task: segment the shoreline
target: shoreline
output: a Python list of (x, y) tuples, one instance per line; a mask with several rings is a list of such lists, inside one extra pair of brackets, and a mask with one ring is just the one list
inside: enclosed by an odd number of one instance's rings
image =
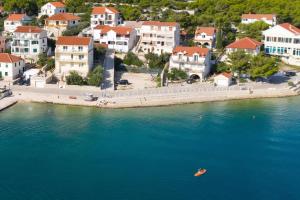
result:
[(282, 88), (254, 89), (251, 93), (247, 90), (237, 90), (215, 91), (208, 91), (200, 93), (183, 92), (179, 94), (146, 95), (136, 95), (128, 97), (111, 97), (101, 98), (97, 101), (91, 102), (84, 101), (84, 99), (79, 97), (75, 99), (70, 99), (70, 95), (57, 95), (46, 93), (42, 94), (33, 92), (25, 92), (15, 91), (15, 99), (20, 103), (24, 102), (41, 103), (45, 103), (62, 105), (81, 106), (109, 109), (137, 108), (148, 107), (156, 107), (178, 105), (199, 103), (212, 102), (216, 102), (236, 100), (262, 99), (267, 98), (279, 98), (290, 97), (300, 95), (296, 92), (291, 90), (286, 87)]

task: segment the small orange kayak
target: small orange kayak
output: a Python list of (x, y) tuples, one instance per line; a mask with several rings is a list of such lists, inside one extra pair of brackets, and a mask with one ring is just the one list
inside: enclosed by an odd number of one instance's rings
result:
[(202, 169), (200, 169), (193, 175), (197, 177), (202, 175), (206, 173), (208, 171), (205, 169), (200, 168)]

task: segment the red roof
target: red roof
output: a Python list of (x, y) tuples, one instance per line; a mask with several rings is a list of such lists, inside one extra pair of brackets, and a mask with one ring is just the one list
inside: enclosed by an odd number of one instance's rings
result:
[(221, 72), (223, 73), (216, 75), (219, 76), (221, 75), (227, 78), (232, 78), (232, 74), (227, 72)]
[(11, 21), (20, 21), (27, 15), (23, 14), (10, 14), (6, 20)]
[(111, 13), (116, 14), (120, 12), (113, 7), (94, 7), (92, 11), (92, 14), (100, 14)]
[(226, 48), (239, 49), (253, 49), (253, 50), (257, 48), (257, 47), (262, 45), (262, 43), (248, 37), (246, 37), (239, 40), (236, 40), (236, 41), (228, 45)]
[(145, 21), (144, 20), (143, 25), (154, 26), (176, 26), (179, 24), (176, 22), (167, 22), (153, 21)]
[(77, 16), (69, 13), (60, 13), (53, 15), (45, 20), (48, 20), (46, 21), (51, 20), (64, 21), (79, 20), (80, 20), (80, 17)]
[(295, 34), (300, 34), (300, 29), (288, 23), (284, 23), (279, 25), (280, 26), (291, 32)]
[(91, 41), (91, 38), (89, 37), (85, 37), (69, 36), (61, 36), (63, 37), (58, 37), (56, 44), (59, 45), (89, 45)]
[(242, 17), (242, 19), (255, 19), (260, 20), (264, 19), (264, 18), (268, 20), (272, 20), (274, 16), (275, 17), (277, 16), (274, 14), (243, 14)]
[(0, 53), (0, 62), (9, 63), (13, 63), (17, 62), (24, 59), (21, 58), (13, 55), (12, 55), (8, 53)]
[(44, 32), (44, 30), (36, 26), (18, 26), (15, 31), (15, 32), (26, 33), (41, 33), (43, 30)]
[(55, 7), (58, 8), (63, 8), (66, 6), (61, 2), (48, 2), (51, 4)]
[(212, 36), (216, 33), (216, 29), (213, 27), (197, 27), (196, 31), (195, 32), (196, 36), (197, 34), (206, 33), (206, 35), (211, 36)]
[(102, 31), (100, 32), (104, 34), (110, 31), (113, 31), (120, 35), (130, 35), (130, 33), (131, 33), (133, 29), (129, 27), (124, 26), (112, 27), (105, 25), (99, 25), (94, 28)]
[(206, 56), (209, 52), (209, 49), (205, 48), (197, 47), (190, 47), (180, 46), (176, 46), (173, 50), (173, 54), (175, 54), (179, 53), (179, 52), (189, 56), (193, 56), (194, 54), (198, 54), (202, 56)]

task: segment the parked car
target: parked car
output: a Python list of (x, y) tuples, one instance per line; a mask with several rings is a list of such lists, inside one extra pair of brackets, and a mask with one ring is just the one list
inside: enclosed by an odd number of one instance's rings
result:
[(296, 76), (296, 72), (292, 71), (286, 71), (284, 72), (285, 76), (289, 77), (293, 76)]
[(116, 83), (119, 85), (129, 85), (130, 84), (128, 80), (124, 79), (121, 80)]
[(187, 85), (188, 84), (191, 84), (196, 82), (196, 80), (192, 78), (190, 78), (186, 80)]

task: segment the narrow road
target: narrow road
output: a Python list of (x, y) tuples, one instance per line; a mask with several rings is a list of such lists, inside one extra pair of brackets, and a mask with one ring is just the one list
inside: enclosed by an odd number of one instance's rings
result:
[(104, 80), (102, 84), (101, 89), (110, 90), (108, 91), (113, 91), (114, 89), (114, 55), (115, 55), (113, 50), (110, 50), (108, 49), (105, 56), (104, 65), (103, 63), (104, 71)]

